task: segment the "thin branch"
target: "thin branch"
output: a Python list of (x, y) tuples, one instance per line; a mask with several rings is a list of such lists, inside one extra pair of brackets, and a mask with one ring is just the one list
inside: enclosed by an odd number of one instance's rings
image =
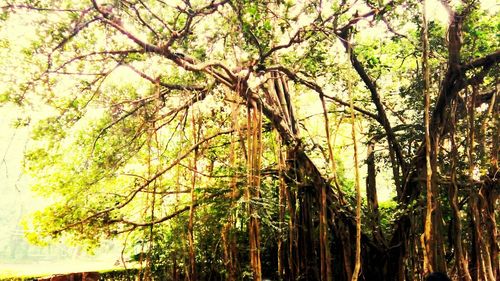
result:
[(7, 4), (9, 5), (1, 6), (0, 9), (23, 9), (39, 11), (59, 12), (81, 12), (85, 10), (83, 9), (66, 9), (48, 8), (36, 7), (32, 5), (23, 5)]
[(127, 55), (133, 53), (144, 53), (144, 51), (142, 50), (130, 49), (132, 50), (124, 50), (108, 51), (92, 52), (82, 55), (74, 57), (66, 61), (53, 70), (54, 72), (59, 70), (63, 68), (67, 65), (79, 60), (85, 59), (88, 57), (99, 55)]
[[(166, 48), (161, 48), (155, 45), (147, 43), (148, 42), (143, 41), (133, 34), (126, 30), (119, 24), (113, 21), (108, 19), (105, 17), (97, 17), (97, 20), (98, 19), (107, 24), (108, 24), (117, 30), (135, 43), (144, 49), (145, 52), (153, 52), (158, 54), (163, 55), (168, 58), (174, 60), (176, 57)], [(103, 14), (106, 15), (108, 14)]]
[[(130, 5), (130, 6), (135, 13), (137, 17), (137, 18), (141, 23), (143, 25), (148, 29), (154, 34), (156, 38), (157, 38), (161, 37), (159, 35), (154, 28), (151, 27), (142, 17), (139, 11), (135, 6), (136, 5)], [(148, 13), (153, 14), (150, 10), (143, 2), (139, 0), (139, 1), (143, 7), (144, 6), (148, 12)]]
[(130, 203), (136, 197), (138, 193), (142, 192), (144, 188), (145, 188), (164, 174), (180, 163), (184, 159), (188, 156), (196, 149), (203, 144), (221, 135), (228, 134), (234, 132), (233, 128), (230, 130), (222, 131), (202, 139), (191, 147), (167, 166), (152, 177), (140, 186), (127, 195), (128, 199), (121, 203), (115, 206), (105, 209), (83, 219), (77, 222), (69, 224), (60, 229), (53, 232), (53, 234), (57, 234), (63, 231), (74, 227), (78, 225), (82, 225), (87, 222), (95, 218), (97, 218), (112, 211), (120, 209), (124, 207)]
[[(89, 26), (90, 24), (95, 22), (98, 21), (98, 18), (95, 18), (88, 21), (81, 25), (76, 26), (71, 34), (63, 39), (54, 49), (52, 49), (51, 53), (53, 53), (57, 50), (61, 48), (68, 42), (73, 38), (81, 31)], [(50, 53), (49, 55), (49, 65), (50, 63)]]
[(334, 31), (340, 34), (347, 32), (350, 28), (358, 23), (358, 22), (371, 16), (375, 16), (377, 15), (381, 16), (390, 10), (388, 9), (391, 8), (396, 5), (396, 1), (391, 1), (388, 3), (381, 9), (376, 8), (366, 13), (361, 15), (357, 15), (349, 21), (342, 27)]
[[(110, 16), (108, 12), (103, 10), (96, 4), (95, 0), (92, 1), (96, 10), (104, 16), (96, 18), (111, 26), (134, 42), (135, 43), (143, 48), (145, 52), (152, 52), (161, 55), (187, 70), (199, 72), (205, 72), (211, 75), (220, 82), (231, 88), (234, 88), (234, 81), (236, 80), (236, 76), (223, 64), (217, 61), (204, 63), (197, 65), (195, 61), (191, 58), (179, 53), (174, 53), (169, 50), (170, 45), (180, 36), (189, 32), (189, 25), (193, 17), (189, 17), (183, 29), (178, 33), (172, 35), (172, 36), (164, 46), (157, 46), (146, 42), (140, 39), (129, 31), (125, 30), (121, 24), (115, 21), (108, 19)], [(214, 69), (213, 69), (215, 67), (221, 68), (228, 75), (226, 76)]]
[(115, 220), (111, 220), (110, 223), (123, 223), (131, 225), (135, 227), (145, 227), (162, 223), (171, 219), (185, 212), (190, 210), (192, 204), (193, 207), (197, 207), (203, 203), (212, 202), (211, 199), (213, 199), (219, 196), (221, 196), (231, 192), (231, 190), (227, 190), (222, 193), (213, 194), (209, 196), (203, 200), (199, 200), (176, 211), (168, 215), (154, 221), (148, 222), (136, 222), (130, 221), (123, 219)]
[[(353, 49), (349, 54), (350, 60), (352, 65), (370, 92), (372, 101), (376, 107), (380, 123), (384, 129), (387, 135), (388, 140), (390, 147), (396, 155), (397, 160), (397, 164), (404, 170), (406, 163), (403, 156), (401, 148), (396, 138), (382, 102), (375, 83), (372, 79), (367, 73), (365, 69), (357, 57)], [(338, 34), (339, 37), (346, 50), (348, 50), (351, 48), (351, 44), (348, 40), (348, 34), (347, 30), (345, 30)], [(393, 175), (396, 177), (399, 175)]]
[(303, 31), (305, 34), (305, 30), (301, 28), (302, 29), (297, 30), (297, 31), (290, 39), (286, 44), (275, 46), (265, 53), (261, 55), (260, 60), (263, 61), (268, 57), (272, 55), (275, 52), (279, 50), (288, 48), (294, 44), (303, 42), (305, 39), (300, 36)]
[(123, 65), (129, 68), (143, 78), (155, 84), (158, 84), (163, 87), (172, 90), (177, 90), (198, 91), (206, 91), (206, 88), (201, 86), (192, 86), (175, 84), (171, 84), (159, 81), (158, 80), (160, 79), (155, 79), (151, 77), (144, 73), (144, 72), (140, 71), (131, 65), (129, 64), (125, 64), (125, 63), (121, 65)]
[(160, 22), (170, 33), (173, 33), (171, 28), (155, 13), (151, 11), (151, 9), (146, 5), (145, 5), (144, 1), (140, 0), (141, 5), (147, 10), (147, 12)]

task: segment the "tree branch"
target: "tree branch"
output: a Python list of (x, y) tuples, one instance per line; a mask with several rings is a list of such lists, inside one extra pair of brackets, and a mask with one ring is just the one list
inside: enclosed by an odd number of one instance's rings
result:
[(488, 67), (500, 61), (500, 50), (498, 50), (481, 58), (476, 59), (468, 63), (461, 66), (461, 69), (467, 71), (465, 70), (469, 70), (480, 67)]
[[(313, 82), (303, 79), (293, 72), (285, 67), (281, 66), (273, 66), (266, 69), (269, 71), (277, 70), (283, 73), (288, 77), (295, 82), (303, 85), (316, 92), (320, 95), (336, 102), (344, 106), (350, 107), (349, 103), (342, 100), (336, 97), (325, 94), (320, 86)], [(354, 109), (362, 114), (379, 122), (381, 122), (380, 118), (375, 114), (361, 108), (355, 105)]]
[(127, 195), (128, 199), (115, 206), (102, 210), (77, 222), (69, 224), (60, 229), (53, 231), (53, 234), (57, 234), (61, 232), (74, 227), (78, 225), (82, 225), (87, 222), (91, 220), (102, 216), (112, 211), (121, 209), (130, 203), (142, 190), (148, 186), (154, 181), (174, 167), (187, 157), (196, 149), (203, 144), (221, 135), (226, 134), (230, 134), (236, 130), (230, 129), (231, 130), (221, 131), (210, 136), (204, 138), (199, 141), (192, 146), (180, 156), (173, 161), (167, 166), (152, 177), (144, 182), (143, 184), (131, 192)]
[[(406, 163), (403, 156), (402, 151), (393, 131), (375, 84), (368, 74), (355, 54), (353, 50), (347, 53), (350, 53), (350, 60), (354, 68), (370, 92), (372, 101), (376, 107), (379, 121), (386, 133), (390, 147), (394, 152), (396, 154), (397, 164), (404, 170), (406, 166)], [(346, 31), (342, 33), (338, 33), (338, 35), (341, 39), (341, 41), (347, 51), (351, 48), (351, 44), (348, 40), (348, 35)], [(393, 175), (396, 177), (398, 175)]]
[(158, 78), (154, 79), (146, 74), (144, 72), (140, 71), (131, 65), (129, 64), (121, 64), (127, 67), (136, 73), (143, 78), (149, 81), (154, 84), (157, 84), (167, 89), (173, 90), (177, 90), (198, 91), (206, 91), (206, 88), (202, 86), (191, 86), (187, 85), (171, 84), (159, 81), (158, 82)]
[(186, 206), (168, 215), (156, 220), (148, 222), (135, 222), (124, 219), (112, 220), (108, 223), (123, 223), (137, 227), (145, 227), (162, 223), (171, 219), (185, 212), (190, 210), (191, 206), (196, 207), (204, 203), (211, 203), (210, 199), (211, 200), (215, 198), (226, 194), (232, 192), (232, 190), (226, 190), (221, 193), (212, 194), (202, 200), (198, 200), (189, 205)]

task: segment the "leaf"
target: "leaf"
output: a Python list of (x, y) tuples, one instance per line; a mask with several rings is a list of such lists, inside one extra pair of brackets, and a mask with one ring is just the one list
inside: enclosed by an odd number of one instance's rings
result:
[(271, 31), (272, 28), (271, 23), (269, 20), (265, 20), (264, 23), (264, 25), (263, 26), (266, 31)]

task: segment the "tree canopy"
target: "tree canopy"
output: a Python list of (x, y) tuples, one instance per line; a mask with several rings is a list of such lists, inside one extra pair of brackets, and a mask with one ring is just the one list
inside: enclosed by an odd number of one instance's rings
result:
[[(29, 238), (40, 243), (59, 237), (94, 246), (105, 237), (121, 236), (147, 265), (142, 277), (148, 280), (261, 280), (265, 277), (280, 280), (419, 280), (432, 271), (446, 272), (457, 280), (496, 280), (500, 277), (499, 240), (497, 227), (499, 187), (499, 119), (498, 90), (500, 17), (497, 6), (486, 1), (413, 1), (175, 0), (52, 1), (8, 0), (2, 6), (0, 34), (2, 83), (0, 102), (20, 105), (19, 126), (35, 123), (31, 136), (33, 141), (25, 156), (25, 169), (37, 182), (31, 187), (46, 198), (48, 207), (26, 222)], [(391, 197), (379, 202), (381, 190), (389, 190)]]

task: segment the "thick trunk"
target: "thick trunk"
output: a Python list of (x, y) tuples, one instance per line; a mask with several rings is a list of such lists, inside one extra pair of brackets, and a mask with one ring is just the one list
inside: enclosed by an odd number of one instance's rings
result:
[(386, 268), (385, 275), (388, 276), (392, 275), (393, 277), (386, 280), (404, 281), (404, 272), (405, 262), (407, 257), (407, 253), (409, 244), (409, 234), (411, 226), (411, 222), (408, 215), (404, 215), (398, 219), (398, 223), (394, 232), (387, 251), (387, 258), (385, 268)]
[[(277, 130), (287, 149), (286, 172), (285, 182), (287, 187), (285, 194), (289, 219), (288, 257), (284, 275), (286, 280), (318, 280), (328, 272), (327, 266), (331, 265), (333, 280), (350, 280), (354, 267), (354, 247), (356, 224), (350, 210), (341, 210), (339, 195), (334, 193), (331, 187), (306, 154), (297, 136), (298, 132), (290, 127), (290, 123), (294, 123), (293, 113), (282, 116), (279, 112), (289, 107), (278, 106), (279, 110), (263, 102), (262, 106), (263, 112), (273, 124)], [(327, 213), (327, 224), (323, 230), (333, 231), (333, 235), (327, 235), (333, 239), (328, 251), (324, 252), (324, 257), (328, 258), (329, 254), (333, 259), (332, 263), (328, 264), (323, 263), (323, 271), (320, 259), (321, 255), (320, 242), (320, 237), (315, 228), (320, 222), (321, 204), (323, 198), (326, 199)], [(366, 261), (367, 266), (363, 270), (363, 275), (376, 277), (381, 280), (385, 279), (382, 270), (385, 259), (381, 250), (371, 243), (364, 235), (362, 240), (367, 242), (362, 251), (370, 255), (380, 255), (380, 259), (375, 262), (371, 259)], [(273, 91), (269, 91), (269, 100), (272, 100)], [(393, 272), (387, 271), (387, 276), (392, 276)], [(288, 93), (286, 89), (282, 94), (286, 96)], [(322, 193), (327, 196), (322, 198)]]
[[(291, 228), (291, 235), (298, 235), (297, 255), (290, 255), (289, 264), (296, 266), (295, 275), (296, 279), (286, 279), (290, 280), (320, 280), (321, 272), (321, 265), (319, 259), (319, 238), (316, 234), (315, 225), (319, 224), (321, 189), (325, 188), (327, 192), (328, 220), (328, 227), (333, 233), (329, 235), (332, 239), (330, 250), (333, 259), (332, 268), (332, 279), (336, 281), (351, 280), (354, 265), (356, 222), (350, 211), (338, 205), (338, 199), (332, 188), (325, 180), (301, 147), (296, 147), (288, 150), (287, 171), (286, 180), (289, 192), (296, 189), (298, 206), (296, 206), (297, 219), (296, 232)], [(370, 238), (362, 234), (361, 238), (363, 270), (359, 280), (393, 280), (394, 272), (389, 268), (390, 264), (383, 250), (373, 243)], [(403, 273), (405, 267), (399, 267)]]
[(294, 228), (290, 230), (297, 240), (297, 260), (291, 261), (296, 267), (295, 277), (299, 280), (320, 280), (320, 266), (317, 253), (319, 249), (316, 247), (318, 239), (314, 235), (314, 225), (318, 220), (318, 216), (319, 210), (318, 206), (321, 190), (316, 190), (314, 183), (306, 180), (305, 176), (310, 175), (311, 166), (305, 165), (301, 151), (289, 150), (287, 154), (287, 161), (288, 165), (287, 170), (287, 181), (289, 186), (296, 190), (297, 194), (297, 201), (298, 205), (296, 209), (297, 217), (296, 233)]

